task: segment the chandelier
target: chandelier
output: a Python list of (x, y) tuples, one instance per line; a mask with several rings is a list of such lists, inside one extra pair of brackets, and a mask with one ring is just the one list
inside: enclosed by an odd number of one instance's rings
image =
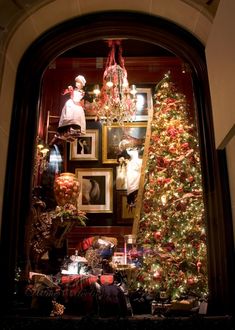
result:
[(99, 85), (95, 85), (93, 92), (95, 96), (93, 102), (93, 108), (96, 114), (97, 119), (108, 126), (116, 123), (122, 126), (127, 122), (131, 122), (135, 120), (136, 106), (136, 95), (137, 91), (135, 85), (129, 86), (127, 78), (127, 73), (122, 55), (122, 50), (121, 41), (115, 40), (111, 40), (107, 42), (110, 48), (103, 77), (103, 85), (100, 91)]

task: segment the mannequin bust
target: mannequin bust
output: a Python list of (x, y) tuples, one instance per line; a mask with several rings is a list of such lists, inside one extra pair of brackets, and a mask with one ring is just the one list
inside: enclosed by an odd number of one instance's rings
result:
[(130, 158), (127, 162), (127, 202), (130, 206), (134, 206), (135, 205), (135, 201), (138, 193), (140, 179), (142, 164), (142, 160), (139, 156), (139, 151), (137, 148), (131, 149), (133, 148), (127, 148), (127, 152), (130, 157)]
[(141, 148), (133, 145), (132, 141), (126, 140), (122, 140), (119, 145), (120, 154), (118, 156), (119, 166), (123, 166), (124, 163), (126, 167), (126, 172), (127, 194), (127, 202), (130, 207), (134, 207), (138, 192), (141, 172), (142, 164), (142, 158), (140, 158)]

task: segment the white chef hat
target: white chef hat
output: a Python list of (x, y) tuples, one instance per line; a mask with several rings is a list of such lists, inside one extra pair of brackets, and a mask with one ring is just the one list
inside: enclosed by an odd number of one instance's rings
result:
[(86, 81), (84, 77), (85, 76), (79, 75), (75, 78), (75, 81), (80, 81), (84, 87), (85, 83), (86, 85)]

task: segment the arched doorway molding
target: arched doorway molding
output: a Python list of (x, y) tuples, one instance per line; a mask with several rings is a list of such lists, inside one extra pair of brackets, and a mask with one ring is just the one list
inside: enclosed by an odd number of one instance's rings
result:
[(107, 38), (129, 38), (156, 44), (169, 50), (189, 64), (192, 74), (197, 111), (200, 139), (206, 208), (208, 240), (209, 264), (210, 307), (212, 313), (230, 312), (234, 301), (232, 286), (234, 264), (231, 253), (232, 245), (231, 231), (228, 219), (225, 227), (225, 209), (227, 205), (222, 205), (222, 194), (219, 175), (218, 156), (215, 151), (209, 88), (204, 50), (204, 46), (192, 35), (174, 24), (160, 18), (138, 13), (122, 12), (104, 12), (80, 17), (59, 25), (47, 32), (32, 44), (23, 57), (18, 68), (12, 117), (3, 208), (3, 227), (2, 251), (10, 251), (2, 257), (4, 273), (2, 292), (8, 301), (14, 285), (14, 269), (17, 261), (22, 258), (24, 235), (24, 228), (31, 204), (31, 184), (34, 148), (39, 110), (38, 104), (40, 97), (40, 85), (44, 70), (59, 55), (67, 50), (84, 43)]

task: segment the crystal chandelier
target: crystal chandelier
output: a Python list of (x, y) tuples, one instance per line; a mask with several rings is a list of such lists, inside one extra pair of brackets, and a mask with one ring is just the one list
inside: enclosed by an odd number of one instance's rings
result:
[(93, 103), (93, 108), (95, 111), (97, 119), (103, 123), (109, 125), (116, 123), (122, 126), (127, 122), (135, 121), (136, 105), (136, 95), (137, 91), (135, 85), (129, 86), (127, 78), (127, 72), (124, 65), (124, 60), (122, 56), (122, 52), (121, 41), (113, 40), (109, 40), (108, 44), (110, 48), (103, 77), (103, 85), (100, 91), (99, 85), (95, 85), (93, 92), (95, 96)]

